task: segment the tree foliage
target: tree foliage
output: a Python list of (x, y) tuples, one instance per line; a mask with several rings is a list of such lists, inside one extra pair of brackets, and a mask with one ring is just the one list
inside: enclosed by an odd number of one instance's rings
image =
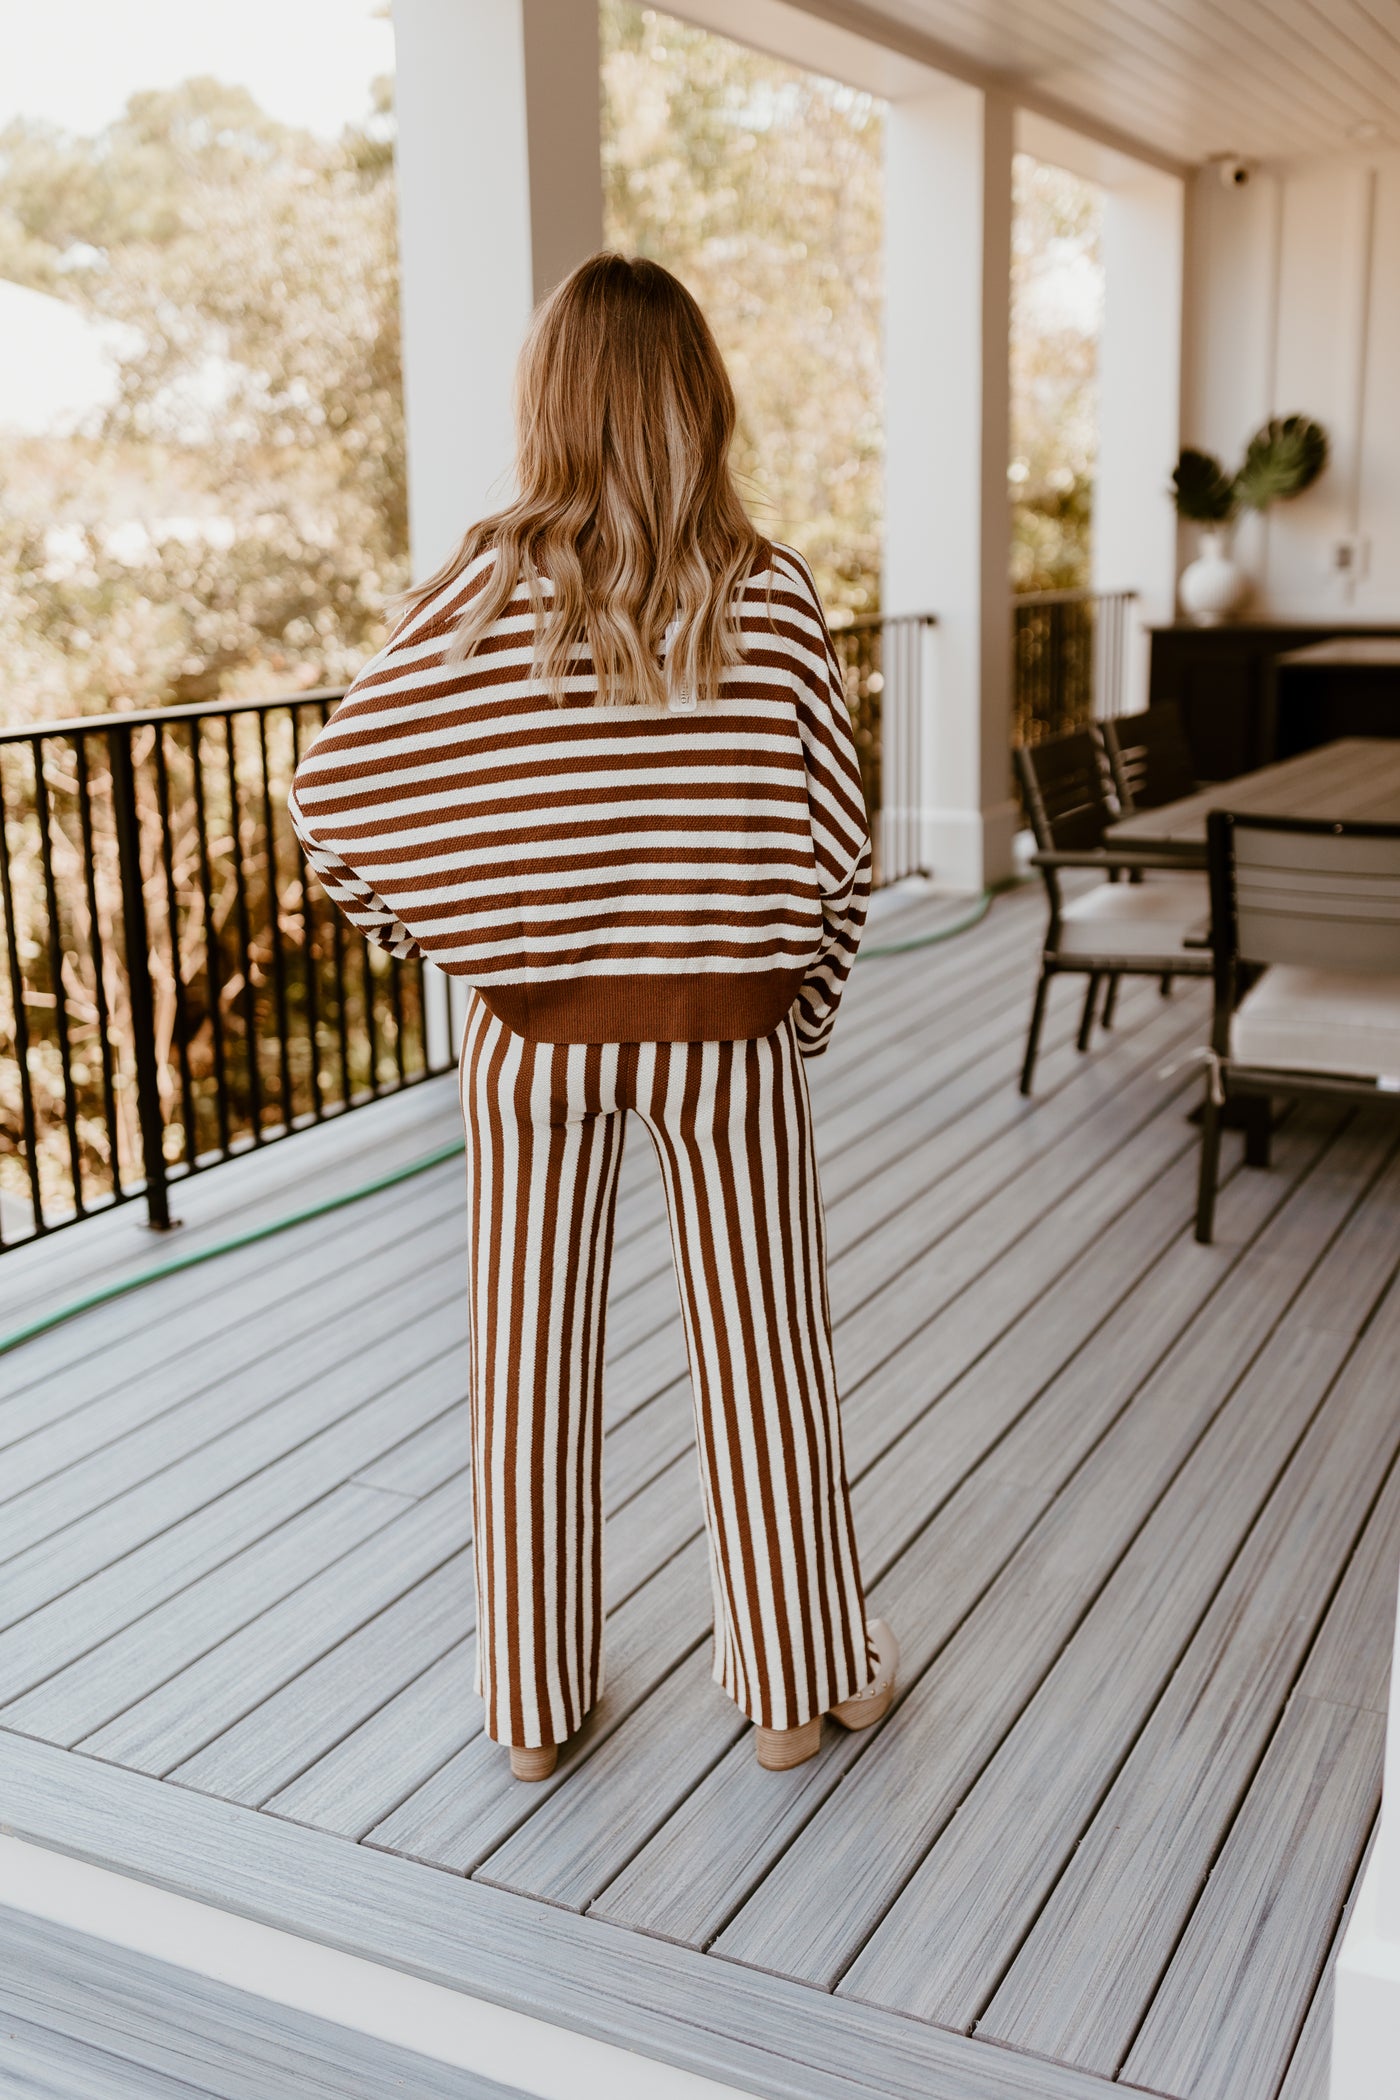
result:
[(117, 395), (107, 411), (72, 434), (13, 440), (0, 467), (0, 632), (8, 667), (5, 715), (10, 721), (222, 695), (303, 689), (348, 678), (381, 636), (381, 600), (407, 579), (407, 535), (389, 83), (377, 83), (372, 112), (331, 144), (266, 116), (245, 89), (202, 78), (132, 97), (118, 120), (87, 139), (19, 118), (0, 133), (0, 272), (124, 329)]
[(759, 528), (801, 546), (829, 602), (856, 611), (874, 610), (878, 600), (883, 447), (881, 329), (882, 106), (875, 100), (624, 0), (602, 0), (605, 232), (609, 245), (654, 257), (681, 276), (706, 310), (733, 378), (741, 409), (735, 464)]
[[(332, 143), (267, 116), (244, 88), (202, 78), (131, 97), (121, 117), (90, 138), (19, 118), (0, 133), (0, 272), (124, 330), (118, 396), (103, 417), (68, 436), (13, 437), (0, 460), (0, 637), (8, 669), (0, 721), (334, 684), (349, 676), (383, 636), (382, 600), (408, 580), (390, 83), (379, 81), (367, 116)], [(691, 283), (716, 328), (741, 400), (736, 464), (760, 525), (803, 546), (831, 603), (862, 612), (878, 605), (882, 496), (882, 104), (624, 0), (602, 0), (606, 238), (664, 261)], [(1023, 159), (1018, 164), (1013, 293), (1013, 579), (1021, 588), (1085, 579), (1094, 447), (1094, 326), (1046, 306), (1044, 287), (1073, 267), (1097, 268), (1097, 201), (1088, 185)]]
[(1019, 153), (1014, 167), (1012, 267), (1011, 414), (1012, 584), (1019, 591), (1084, 586), (1089, 582), (1093, 485), (1097, 446), (1097, 352), (1102, 292), (1101, 239), (1102, 195), (1095, 186), (1061, 169)]

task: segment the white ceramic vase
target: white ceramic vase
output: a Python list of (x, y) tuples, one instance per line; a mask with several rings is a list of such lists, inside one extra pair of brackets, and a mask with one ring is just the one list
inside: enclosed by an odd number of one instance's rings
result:
[(1181, 574), (1179, 589), (1182, 606), (1197, 625), (1219, 625), (1240, 610), (1251, 590), (1250, 579), (1231, 556), (1231, 537), (1228, 527), (1201, 530), (1199, 555)]

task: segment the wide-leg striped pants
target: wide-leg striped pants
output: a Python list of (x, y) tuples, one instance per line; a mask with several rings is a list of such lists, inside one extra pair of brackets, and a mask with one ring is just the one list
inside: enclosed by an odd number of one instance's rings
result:
[(578, 1727), (603, 1690), (601, 1465), (605, 1308), (626, 1112), (635, 1111), (650, 1133), (662, 1168), (689, 1355), (715, 1610), (714, 1677), (749, 1717), (765, 1726), (796, 1726), (863, 1688), (873, 1673), (840, 1436), (825, 1270), (824, 1226), (804, 1069), (791, 1019), (762, 1040), (582, 1045), (532, 1043), (507, 1028), (471, 994), (458, 1073), (467, 1141), (471, 1338), (471, 1420), (478, 1626), (476, 1688), (485, 1701), (488, 1734), (515, 1747), (561, 1742)]

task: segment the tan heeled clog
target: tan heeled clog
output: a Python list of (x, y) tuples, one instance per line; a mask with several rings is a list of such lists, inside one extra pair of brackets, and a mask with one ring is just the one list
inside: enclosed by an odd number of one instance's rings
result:
[[(849, 1730), (855, 1731), (870, 1727), (883, 1718), (892, 1702), (899, 1660), (898, 1640), (887, 1622), (878, 1618), (868, 1621), (868, 1633), (876, 1649), (877, 1663), (875, 1674), (867, 1688), (830, 1708), (830, 1716)], [(778, 1771), (790, 1769), (814, 1756), (820, 1747), (822, 1715), (792, 1729), (755, 1728), (757, 1759), (763, 1769)]]

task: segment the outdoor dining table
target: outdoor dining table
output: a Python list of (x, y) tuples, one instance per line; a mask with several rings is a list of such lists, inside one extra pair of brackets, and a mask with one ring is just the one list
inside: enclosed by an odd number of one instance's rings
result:
[(1205, 866), (1207, 815), (1213, 809), (1289, 818), (1315, 818), (1375, 822), (1400, 822), (1400, 738), (1344, 738), (1153, 809), (1140, 811), (1107, 827), (1106, 838), (1110, 843), (1179, 855), (1184, 866)]

